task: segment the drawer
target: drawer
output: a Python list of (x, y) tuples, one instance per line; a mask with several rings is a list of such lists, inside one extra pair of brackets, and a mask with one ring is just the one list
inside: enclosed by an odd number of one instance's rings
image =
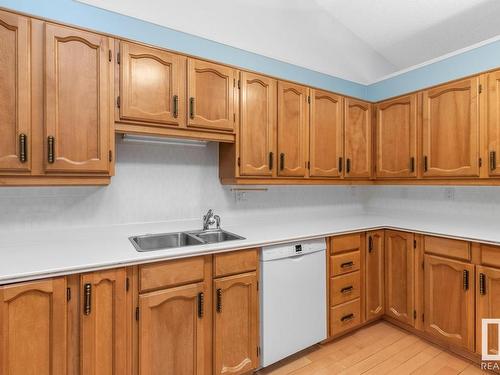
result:
[(429, 236), (424, 236), (424, 250), (426, 253), (464, 260), (469, 261), (471, 260), (471, 252), (470, 243), (466, 241), (457, 240), (445, 238)]
[(351, 272), (360, 270), (360, 250), (352, 252), (331, 256), (330, 259), (330, 276), (332, 277), (337, 276)]
[(205, 274), (205, 257), (202, 256), (175, 260), (159, 263), (143, 265), (139, 267), (139, 286), (140, 292), (148, 291), (190, 283), (204, 280)]
[(217, 277), (253, 271), (257, 270), (258, 258), (258, 249), (250, 249), (246, 250), (236, 251), (214, 255), (214, 276)]
[(330, 241), (331, 249), (331, 254), (338, 254), (338, 253), (360, 249), (361, 243), (361, 233), (352, 234), (332, 237), (331, 237)]
[(356, 271), (345, 275), (330, 278), (330, 305), (332, 306), (344, 303), (360, 297), (360, 272)]
[(498, 247), (490, 245), (481, 245), (481, 264), (489, 266), (498, 267), (500, 267), (500, 247)]
[(345, 331), (355, 327), (361, 323), (360, 314), (361, 311), (360, 306), (360, 298), (349, 302), (330, 308), (330, 335), (335, 336)]

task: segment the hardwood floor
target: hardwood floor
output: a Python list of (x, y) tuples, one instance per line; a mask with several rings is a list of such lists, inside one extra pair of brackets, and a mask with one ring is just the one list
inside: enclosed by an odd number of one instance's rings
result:
[(436, 374), (450, 375), (455, 374), (471, 375), (476, 374), (487, 374), (480, 370), (478, 366), (445, 351), (436, 346), (386, 322), (380, 322), (362, 329), (352, 334), (326, 344), (313, 347), (279, 363), (257, 372), (258, 375), (322, 375), (345, 374), (392, 374), (396, 375), (413, 374), (425, 375)]

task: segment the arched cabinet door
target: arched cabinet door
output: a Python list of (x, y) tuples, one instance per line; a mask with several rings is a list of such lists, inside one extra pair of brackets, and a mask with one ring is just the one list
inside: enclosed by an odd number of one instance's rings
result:
[(112, 63), (109, 58), (113, 40), (105, 36), (47, 23), (45, 29), (45, 138), (44, 142), (45, 158), (45, 171), (50, 172), (100, 173), (109, 173), (111, 142), (114, 142), (113, 131), (113, 121), (111, 107), (111, 81)]
[(366, 177), (370, 177), (372, 165), (371, 163), (372, 157), (371, 155), (372, 145), (371, 115), (372, 116), (371, 104), (359, 100), (348, 98), (344, 98), (345, 106), (344, 113), (345, 119), (344, 123), (345, 129), (345, 176), (353, 178)]
[(384, 289), (385, 291), (384, 280), (385, 275), (384, 268), (384, 231), (382, 230), (367, 232), (367, 241), (365, 255), (365, 298), (366, 320), (371, 320), (379, 317), (384, 314)]
[(0, 11), (0, 44), (2, 53), (0, 67), (0, 171), (10, 173), (25, 173), (30, 171), (31, 167), (30, 86), (29, 52), (30, 46), (29, 19), (22, 16)]

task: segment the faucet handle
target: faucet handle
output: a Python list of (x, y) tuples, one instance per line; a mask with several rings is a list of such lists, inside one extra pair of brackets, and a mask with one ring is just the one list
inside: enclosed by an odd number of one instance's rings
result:
[(220, 229), (220, 225), (221, 219), (219, 215), (214, 215), (214, 217), (216, 224), (217, 229)]

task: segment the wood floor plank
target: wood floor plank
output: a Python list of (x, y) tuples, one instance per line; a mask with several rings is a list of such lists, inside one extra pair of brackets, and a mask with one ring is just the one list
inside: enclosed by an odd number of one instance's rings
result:
[(454, 374), (458, 374), (464, 370), (468, 367), (470, 363), (446, 352), (441, 352), (440, 354), (433, 358), (422, 366), (411, 373), (415, 375), (450, 374), (452, 370)]
[(464, 375), (469, 375), (486, 374), (490, 374), (489, 372), (482, 370), (481, 370), (479, 366), (474, 364), (471, 364), (459, 374)]

